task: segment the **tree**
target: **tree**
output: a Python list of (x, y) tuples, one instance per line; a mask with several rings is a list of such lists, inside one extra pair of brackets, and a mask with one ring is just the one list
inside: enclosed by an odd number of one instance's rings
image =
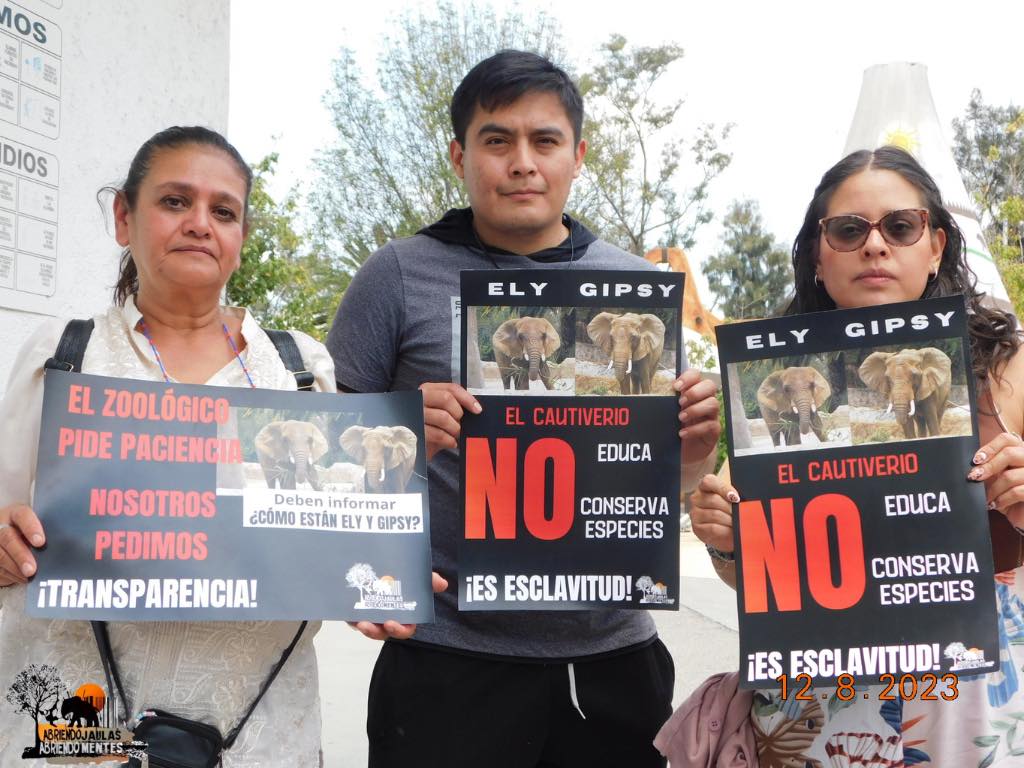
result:
[[(54, 704), (59, 698), (64, 686), (57, 668), (50, 665), (38, 665), (32, 664), (20, 672), (6, 694), (6, 701), (14, 707), (16, 712), (24, 713), (32, 719), (34, 724), (38, 723), (40, 713), (46, 709), (45, 705), (53, 699)], [(37, 756), (41, 741), (38, 728), (34, 726), (35, 736), (35, 753)]]
[(696, 229), (711, 220), (713, 214), (705, 208), (709, 185), (729, 164), (732, 156), (719, 148), (728, 136), (731, 124), (718, 131), (713, 124), (702, 124), (688, 147), (698, 180), (682, 194), (679, 188), (683, 171), (684, 141), (667, 132), (676, 122), (682, 99), (660, 104), (655, 97), (656, 86), (672, 65), (683, 57), (683, 49), (676, 45), (628, 48), (625, 37), (615, 34), (600, 48), (601, 61), (580, 79), (580, 89), (587, 101), (589, 115), (584, 133), (589, 145), (583, 174), (571, 207), (604, 238), (640, 256), (656, 243), (692, 248)]
[(980, 91), (975, 88), (962, 118), (954, 119), (954, 157), (960, 169), (965, 185), (982, 212), (982, 223), (987, 242), (1001, 274), (1009, 296), (1019, 311), (1024, 310), (1024, 111), (1012, 105), (1000, 107), (985, 104)]
[(350, 587), (357, 588), (360, 592), (360, 601), (362, 602), (365, 598), (365, 592), (378, 579), (373, 567), (366, 563), (356, 563), (346, 572), (346, 582)]
[(278, 154), (273, 152), (253, 167), (253, 183), (249, 202), (247, 239), (242, 249), (240, 266), (228, 283), (226, 291), (228, 302), (249, 308), (264, 327), (302, 330), (320, 339), (325, 335), (348, 279), (344, 273), (338, 271), (314, 249), (310, 249), (304, 239), (295, 229), (298, 205), (295, 194), (289, 194), (282, 203), (277, 203), (267, 189), (278, 160)]
[(321, 153), (316, 161), (319, 176), (309, 198), (315, 240), (346, 272), (354, 272), (372, 252), (394, 238), (409, 236), (441, 216), (448, 209), (468, 205), (460, 182), (451, 169), (448, 154), (451, 132), (448, 106), (454, 89), (472, 66), (500, 49), (510, 47), (534, 51), (555, 60), (564, 59), (558, 23), (542, 11), (528, 20), (516, 11), (497, 12), (489, 6), (470, 3), (458, 7), (450, 0), (442, 0), (433, 13), (424, 10), (408, 11), (398, 18), (394, 33), (385, 37), (377, 62), (377, 89), (368, 88), (351, 49), (343, 49), (333, 66), (333, 85), (325, 99), (338, 135), (334, 145)]
[(722, 246), (716, 254), (705, 261), (703, 269), (711, 291), (726, 317), (733, 319), (763, 318), (772, 315), (780, 306), (784, 297), (791, 291), (793, 276), (789, 253), (775, 241), (772, 235), (765, 231), (757, 203), (750, 200), (733, 202), (723, 221)]
[(1012, 198), (1024, 198), (1024, 111), (1012, 105), (1001, 107), (984, 104), (980, 90), (974, 89), (963, 117), (953, 120), (954, 136), (954, 158), (961, 172), (965, 185), (982, 212), (983, 222), (987, 229), (994, 227), (999, 240), (1006, 242), (1001, 206)]

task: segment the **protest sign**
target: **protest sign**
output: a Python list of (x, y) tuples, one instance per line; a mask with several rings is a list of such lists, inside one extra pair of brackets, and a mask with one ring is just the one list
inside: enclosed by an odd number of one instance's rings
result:
[(965, 479), (978, 445), (978, 422), (963, 298), (952, 297), (851, 310), (806, 314), (718, 327), (717, 332), (724, 381), (731, 478), (742, 500), (734, 509), (742, 684), (765, 687), (806, 675), (817, 682), (835, 681), (844, 673), (860, 684), (909, 675), (918, 678), (994, 671), (999, 663), (991, 550), (983, 485)]
[(460, 441), (462, 528), (459, 550), (459, 610), (547, 610), (595, 608), (678, 609), (678, 526), (680, 477), (679, 405), (672, 384), (681, 363), (682, 274), (569, 270), (502, 270), (462, 272), (461, 382), (481, 401), (482, 413), (463, 416)]
[(342, 395), (159, 383), (50, 371), (46, 373), (34, 506), (47, 532), (47, 547), (37, 554), (39, 573), (29, 586), (26, 611), (34, 616), (118, 620), (179, 620), (332, 619), (415, 622), (432, 620), (428, 513), (421, 396), (418, 392), (375, 395)]

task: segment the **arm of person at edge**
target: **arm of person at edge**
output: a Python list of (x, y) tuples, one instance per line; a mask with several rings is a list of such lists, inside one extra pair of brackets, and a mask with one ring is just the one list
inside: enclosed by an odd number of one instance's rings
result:
[(1024, 428), (1024, 401), (1021, 396), (1024, 386), (1024, 345), (1016, 352), (997, 377), (990, 375), (989, 380), (994, 402), (1003, 422), (1010, 432), (1003, 432), (979, 448), (973, 459), (974, 465), (967, 474), (968, 480), (984, 482), (986, 488), (986, 500), (990, 509), (996, 510), (1005, 515), (1010, 523), (1020, 532), (1024, 527), (1024, 442), (1020, 436)]

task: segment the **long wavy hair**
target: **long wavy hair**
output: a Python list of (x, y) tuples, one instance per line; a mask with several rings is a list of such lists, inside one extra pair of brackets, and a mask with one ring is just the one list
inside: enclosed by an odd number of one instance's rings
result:
[(976, 289), (977, 278), (967, 263), (964, 236), (952, 216), (945, 207), (935, 181), (911, 154), (897, 147), (885, 146), (874, 150), (859, 150), (845, 157), (824, 174), (807, 209), (804, 221), (794, 243), (792, 257), (795, 279), (795, 294), (784, 314), (792, 314), (836, 309), (835, 303), (822, 285), (815, 282), (820, 242), (820, 219), (825, 217), (832, 195), (845, 180), (869, 168), (894, 171), (919, 191), (932, 228), (945, 230), (946, 240), (937, 275), (928, 281), (921, 298), (948, 296), (963, 294), (967, 308), (973, 374), (984, 383), (989, 375), (997, 376), (1021, 344), (1016, 318), (1011, 314), (981, 304), (985, 294)]
[[(138, 198), (139, 190), (150, 169), (154, 157), (159, 151), (190, 145), (213, 147), (226, 153), (236, 165), (245, 185), (245, 195), (243, 215), (243, 223), (248, 219), (248, 202), (253, 180), (252, 171), (236, 148), (217, 132), (201, 126), (174, 126), (158, 132), (141, 145), (134, 157), (125, 180), (118, 186), (107, 186), (101, 189), (97, 196), (98, 201), (105, 192), (123, 197), (129, 209), (134, 211)], [(118, 277), (114, 287), (114, 302), (119, 306), (123, 306), (129, 297), (138, 293), (138, 272), (130, 250), (127, 246), (121, 253)]]

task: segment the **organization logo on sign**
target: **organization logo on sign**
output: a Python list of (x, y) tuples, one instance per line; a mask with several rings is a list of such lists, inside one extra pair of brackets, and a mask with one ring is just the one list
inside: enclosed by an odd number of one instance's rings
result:
[(668, 588), (663, 582), (655, 582), (649, 575), (644, 575), (636, 578), (634, 589), (642, 593), (640, 604), (655, 604), (670, 605), (674, 603), (676, 599), (668, 597)]
[(995, 661), (986, 661), (984, 650), (977, 648), (968, 648), (961, 642), (954, 642), (945, 647), (944, 655), (952, 661), (951, 672), (966, 670), (982, 669), (994, 666)]
[(387, 574), (378, 577), (372, 566), (366, 563), (356, 563), (346, 572), (346, 582), (350, 587), (360, 590), (360, 600), (354, 604), (354, 609), (381, 610), (414, 610), (417, 604), (414, 600), (408, 602), (403, 599), (401, 581)]

